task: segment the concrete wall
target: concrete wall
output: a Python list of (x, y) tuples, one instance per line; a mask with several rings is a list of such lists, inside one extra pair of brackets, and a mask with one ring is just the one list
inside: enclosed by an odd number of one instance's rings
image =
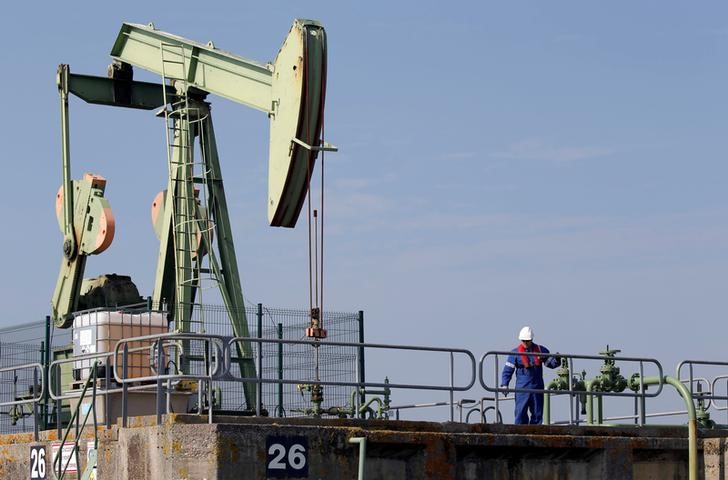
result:
[[(168, 415), (160, 427), (153, 424), (154, 417), (137, 418), (130, 427), (101, 430), (98, 479), (265, 479), (270, 457), (267, 444), (273, 439), (303, 438), (307, 443), (308, 473), (297, 478), (324, 479), (356, 479), (360, 447), (348, 442), (351, 437), (367, 437), (366, 479), (585, 479), (682, 479), (688, 476), (686, 428), (627, 427), (619, 428), (447, 424), (420, 422), (245, 418), (219, 418), (211, 425), (196, 416)], [(31, 434), (0, 436), (0, 479), (28, 478)], [(701, 475), (709, 479), (726, 479), (726, 431), (703, 431), (700, 445)], [(40, 443), (48, 445), (55, 437), (55, 432), (44, 432)]]

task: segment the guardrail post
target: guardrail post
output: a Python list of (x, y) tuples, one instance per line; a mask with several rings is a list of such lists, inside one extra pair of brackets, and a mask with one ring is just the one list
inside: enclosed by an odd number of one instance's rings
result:
[[(499, 392), (496, 391), (494, 395), (494, 401), (495, 413), (496, 417), (494, 422), (499, 424), (498, 419), (500, 415), (499, 404)], [(495, 362), (494, 360), (495, 368), (495, 375), (496, 383), (500, 383), (498, 378), (499, 368), (499, 359), (498, 355), (495, 355)], [(482, 366), (482, 364), (480, 370), (482, 374)], [(482, 380), (482, 375), (481, 376), (481, 382)]]
[(450, 406), (450, 421), (454, 423), (454, 389), (453, 391), (454, 385), (454, 366), (453, 353), (451, 352), (449, 353), (450, 359), (450, 388), (449, 392)]
[[(208, 374), (209, 378), (207, 382), (208, 394), (209, 405), (208, 412), (208, 423), (211, 424), (213, 423), (213, 385), (212, 381), (213, 373), (213, 366), (211, 361), (208, 365)], [(211, 351), (213, 350), (211, 342), (208, 341), (208, 344)], [(217, 352), (215, 352), (216, 362), (216, 367), (218, 362), (217, 357)]]
[(124, 344), (122, 359), (122, 423), (122, 427), (127, 428), (128, 406), (128, 385), (127, 381), (128, 369), (128, 344), (126, 341)]
[(644, 362), (640, 361), (640, 389), (641, 394), (639, 398), (640, 404), (640, 425), (643, 426), (646, 424), (646, 400), (644, 395), (645, 393), (645, 388), (643, 378), (644, 380), (644, 372), (643, 363)]
[(109, 400), (109, 394), (108, 392), (110, 388), (111, 377), (109, 361), (110, 356), (106, 356), (105, 361), (105, 365), (104, 402), (104, 409), (105, 425), (106, 429), (111, 429), (111, 418)]
[(38, 372), (36, 368), (33, 368), (33, 392), (32, 396), (33, 400), (34, 400), (32, 404), (34, 417), (34, 439), (36, 442), (39, 441), (39, 418), (38, 411), (40, 407), (38, 402), (36, 398), (38, 385)]
[(161, 418), (163, 407), (163, 402), (162, 389), (163, 383), (161, 377), (160, 377), (163, 373), (164, 364), (162, 342), (161, 337), (157, 342), (156, 348), (157, 352), (157, 364), (156, 368), (157, 372), (156, 393), (156, 421), (157, 425), (161, 425)]

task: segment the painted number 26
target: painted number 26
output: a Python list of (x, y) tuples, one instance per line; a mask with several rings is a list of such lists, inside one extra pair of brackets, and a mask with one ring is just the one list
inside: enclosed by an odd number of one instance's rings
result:
[(45, 448), (41, 447), (36, 447), (31, 449), (30, 453), (31, 469), (31, 479), (46, 479), (46, 471)]
[[(287, 455), (285, 446), (279, 443), (272, 443), (268, 450), (268, 455), (273, 456), (268, 465), (268, 469), (275, 470), (285, 470), (289, 466), (296, 470), (300, 470), (304, 468), (306, 464), (305, 448), (303, 445), (295, 443), (290, 446)], [(287, 465), (285, 460), (287, 456)]]

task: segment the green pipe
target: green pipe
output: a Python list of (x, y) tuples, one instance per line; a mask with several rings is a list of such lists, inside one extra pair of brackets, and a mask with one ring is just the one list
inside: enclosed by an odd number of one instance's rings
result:
[[(377, 412), (381, 413), (382, 406), (382, 402), (380, 398), (378, 397), (373, 397), (368, 400), (361, 406), (359, 411), (363, 414), (369, 409), (374, 402), (376, 402), (378, 406)], [(373, 408), (371, 411), (374, 412)]]
[(366, 437), (353, 437), (349, 439), (349, 443), (359, 443), (359, 458), (358, 467), (357, 480), (364, 480), (365, 469), (366, 449)]
[(551, 415), (550, 414), (550, 394), (545, 392), (544, 397), (544, 412), (543, 423), (546, 425), (550, 425), (551, 421), (550, 420)]
[(592, 426), (593, 422), (593, 396), (590, 392), (592, 391), (593, 383), (592, 381), (586, 381), (586, 406), (587, 424)]
[[(595, 417), (596, 419), (596, 424), (601, 424), (603, 420), (602, 411), (602, 396), (592, 394), (597, 384), (593, 381), (586, 381), (585, 385), (586, 387), (586, 404), (587, 424), (591, 425), (595, 423)], [(594, 399), (595, 395), (597, 399), (595, 406)]]
[(601, 425), (603, 422), (603, 396), (601, 395), (597, 395), (596, 400), (595, 417), (596, 415), (597, 424)]
[(652, 377), (645, 377), (642, 382), (644, 386), (653, 385), (657, 385), (661, 383), (672, 385), (682, 397), (685, 402), (688, 414), (688, 430), (689, 452), (689, 480), (698, 480), (698, 464), (697, 441), (697, 425), (696, 412), (691, 393), (685, 385), (676, 378), (668, 376), (664, 376), (661, 382), (660, 377), (654, 376)]

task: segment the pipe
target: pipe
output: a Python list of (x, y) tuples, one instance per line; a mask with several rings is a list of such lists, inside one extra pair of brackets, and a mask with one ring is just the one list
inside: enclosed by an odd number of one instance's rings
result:
[(587, 424), (592, 426), (593, 422), (593, 396), (590, 392), (592, 391), (593, 383), (592, 381), (586, 381), (586, 408)]
[(686, 405), (688, 416), (688, 430), (689, 452), (689, 480), (698, 480), (698, 464), (697, 441), (697, 423), (695, 407), (693, 402), (691, 393), (685, 385), (676, 378), (668, 376), (664, 376), (662, 380), (656, 376), (651, 377), (644, 377), (643, 386), (665, 383), (673, 386), (682, 397)]
[(364, 480), (365, 469), (366, 449), (366, 437), (353, 437), (349, 439), (349, 443), (359, 443), (359, 458), (358, 467), (357, 480)]
[(544, 397), (543, 424), (546, 425), (550, 425), (551, 421), (550, 420), (551, 417), (550, 412), (550, 394), (545, 392)]
[(376, 402), (378, 406), (377, 413), (380, 414), (382, 409), (382, 400), (378, 397), (373, 397), (366, 401), (365, 404), (360, 407), (360, 413), (365, 413), (367, 409), (371, 409), (373, 411), (370, 406), (375, 402)]
[(603, 396), (601, 395), (597, 395), (596, 399), (595, 414), (596, 420), (598, 425), (601, 425), (603, 422)]

